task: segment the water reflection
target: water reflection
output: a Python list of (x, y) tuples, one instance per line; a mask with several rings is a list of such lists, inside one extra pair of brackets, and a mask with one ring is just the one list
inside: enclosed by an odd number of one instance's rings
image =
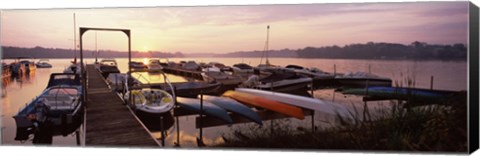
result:
[[(290, 64), (296, 64), (307, 67), (317, 67), (327, 72), (333, 72), (336, 64), (336, 72), (359, 71), (368, 71), (368, 67), (371, 66), (371, 71), (380, 75), (390, 77), (394, 80), (400, 81), (404, 79), (406, 75), (415, 75), (416, 82), (416, 86), (426, 88), (430, 87), (430, 76), (435, 76), (434, 89), (461, 90), (466, 90), (467, 70), (466, 62), (455, 62), (427, 61), (419, 62), (399, 60), (379, 60), (375, 61), (369, 60), (322, 59), (271, 58), (270, 62), (284, 66)], [(3, 110), (2, 126), (6, 127), (3, 131), (3, 144), (21, 144), (14, 140), (15, 134), (15, 124), (12, 117), (21, 108), (32, 99), (40, 94), (45, 88), (50, 74), (57, 72), (62, 72), (64, 68), (68, 66), (70, 59), (58, 59), (49, 61), (54, 67), (50, 69), (38, 69), (34, 72), (22, 77), (16, 77), (3, 80), (2, 93), (2, 112)], [(362, 97), (343, 95), (339, 93), (335, 93), (333, 89), (327, 89), (314, 91), (314, 96), (319, 99), (336, 102), (344, 105), (349, 108), (355, 108), (360, 116), (363, 109)], [(199, 135), (199, 130), (195, 128), (195, 119), (196, 115), (179, 117), (180, 146), (185, 147), (197, 147), (196, 139)], [(230, 127), (226, 126), (222, 126), (207, 128), (203, 129), (203, 140), (205, 144), (210, 145), (218, 144), (223, 142), (222, 134), (229, 133), (235, 130), (247, 127), (251, 125), (250, 123), (234, 125)], [(173, 146), (176, 141), (177, 136), (175, 122), (175, 117), (165, 116), (164, 125), (167, 146)], [(242, 62), (242, 58), (175, 58), (169, 60), (177, 62), (181, 60), (194, 60), (198, 62), (202, 60), (206, 62), (215, 61), (231, 65)], [(143, 83), (164, 83), (163, 75), (144, 72), (132, 74)], [(53, 138), (53, 145), (72, 146), (76, 146), (76, 140), (74, 135), (69, 135), (65, 136), (57, 136)], [(160, 119), (146, 119), (150, 121), (142, 120), (156, 138), (161, 138), (161, 134)], [(322, 127), (328, 127), (333, 123), (334, 117), (316, 113), (314, 117), (315, 126)], [(294, 128), (310, 126), (311, 120), (309, 116), (304, 120), (292, 120), (289, 126)], [(167, 75), (171, 83), (193, 81), (190, 79), (173, 75)], [(126, 73), (128, 66), (128, 59), (117, 59), (119, 68), (122, 73)], [(370, 109), (377, 109), (389, 106), (388, 102), (373, 102), (369, 104)], [(259, 62), (260, 58), (249, 58), (250, 65), (256, 65), (255, 62)], [(149, 59), (132, 59), (135, 61), (144, 61)], [(93, 58), (84, 62), (94, 62)], [(267, 126), (271, 122), (266, 122)], [(29, 141), (24, 144), (30, 144)]]

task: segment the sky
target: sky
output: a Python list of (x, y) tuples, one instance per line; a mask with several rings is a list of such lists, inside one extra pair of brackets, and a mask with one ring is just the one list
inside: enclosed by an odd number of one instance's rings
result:
[[(343, 46), (347, 44), (373, 42), (383, 42), (409, 44), (416, 40), (433, 44), (442, 44), (467, 43), (468, 38), (468, 2), (405, 2), (401, 3), (360, 3), (336, 4), (262, 5), (175, 7), (118, 8), (96, 9), (52, 9), (30, 10), (3, 10), (0, 16), (0, 42), (2, 46), (61, 48), (74, 49), (74, 13), (77, 27), (94, 27), (130, 29), (132, 34), (132, 50), (141, 52), (154, 51), (194, 53), (222, 53), (240, 51), (263, 50), (267, 37), (267, 25), (269, 25), (269, 49), (299, 49), (309, 46), (316, 47), (336, 45)], [(83, 35), (84, 49), (95, 49), (95, 43), (98, 49), (127, 51), (127, 39), (125, 35), (119, 32), (97, 32), (89, 31)]]

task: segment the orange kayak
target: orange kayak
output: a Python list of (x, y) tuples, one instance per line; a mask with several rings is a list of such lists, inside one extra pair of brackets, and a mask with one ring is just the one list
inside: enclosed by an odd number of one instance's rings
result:
[(223, 94), (223, 96), (224, 96), (232, 98), (243, 103), (249, 104), (250, 105), (264, 108), (273, 111), (293, 117), (297, 118), (298, 119), (304, 119), (304, 116), (303, 111), (301, 108), (290, 105), (280, 102), (272, 100), (253, 94), (246, 93), (234, 91), (228, 91)]

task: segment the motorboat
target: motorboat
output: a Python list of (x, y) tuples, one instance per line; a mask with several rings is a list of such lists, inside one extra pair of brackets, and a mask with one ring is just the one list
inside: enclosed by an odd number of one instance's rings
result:
[(118, 69), (116, 60), (112, 59), (102, 59), (98, 65), (97, 66), (97, 70), (99, 70), (103, 77), (106, 78), (107, 78), (109, 74), (114, 73), (120, 73), (120, 70)]
[[(61, 133), (64, 136), (76, 130), (82, 121), (83, 117), (83, 105), (82, 101), (83, 89), (81, 85), (79, 75), (71, 73), (52, 73), (50, 77), (47, 87), (39, 96), (29, 103), (14, 116), (17, 128), (17, 134), (14, 140), (28, 140), (29, 135), (46, 127), (50, 130)], [(72, 127), (70, 128), (64, 128), (66, 127)]]
[(234, 85), (236, 86), (242, 83), (242, 81), (240, 77), (235, 75), (229, 74), (216, 67), (208, 67), (203, 69), (201, 74), (204, 81), (209, 82), (219, 82), (223, 84), (221, 85), (229, 85), (227, 86)]
[(183, 64), (182, 68), (187, 70), (196, 71), (202, 70), (201, 69), (201, 67), (194, 61), (190, 61), (186, 62), (185, 64)]
[(345, 87), (359, 87), (364, 88), (362, 87), (377, 86), (385, 86), (389, 87), (392, 86), (392, 80), (389, 78), (379, 76), (371, 73), (361, 72), (348, 72), (344, 74), (336, 76), (335, 79), (339, 84)]
[(9, 65), (11, 73), (11, 76), (18, 77), (24, 75), (26, 72), (25, 65), (18, 62), (14, 62)]
[(132, 90), (128, 92), (124, 95), (124, 99), (128, 99), (126, 100), (129, 101), (129, 105), (137, 112), (135, 113), (140, 113), (143, 115), (159, 116), (170, 111), (174, 106), (174, 97), (169, 93), (165, 91), (160, 89), (155, 89), (145, 88), (138, 90)]
[(159, 60), (157, 59), (151, 59), (150, 61), (149, 59), (149, 64), (147, 65), (148, 67), (149, 72), (161, 72), (163, 69), (162, 65), (161, 65)]
[(207, 64), (211, 66), (211, 67), (215, 67), (220, 69), (220, 71), (232, 71), (232, 68), (221, 63), (217, 62), (211, 62)]
[(279, 92), (287, 92), (287, 93), (296, 91), (301, 90), (305, 90), (308, 85), (312, 83), (312, 78), (307, 77), (305, 76), (297, 75), (296, 73), (292, 72), (285, 71), (281, 72), (277, 71), (270, 71), (273, 73), (267, 77), (264, 78), (260, 78), (257, 73), (251, 76), (239, 86), (246, 88), (254, 88), (264, 90), (269, 90)]
[(251, 66), (247, 64), (243, 63), (237, 63), (239, 64), (234, 64), (232, 67), (233, 72), (236, 74), (242, 75), (246, 75), (253, 74), (254, 68)]
[(335, 75), (331, 73), (325, 72), (315, 67), (310, 69), (309, 68), (305, 68), (301, 66), (295, 65), (288, 65), (284, 68), (287, 69), (297, 73), (298, 74), (303, 75), (309, 77), (313, 79), (313, 82), (314, 88), (318, 88), (324, 86), (330, 86), (334, 85), (334, 81)]
[(81, 72), (81, 67), (80, 63), (71, 63), (68, 67), (64, 69), (63, 73), (69, 73), (80, 74)]
[[(126, 91), (126, 88), (125, 88), (127, 81), (128, 74), (124, 73), (110, 73), (106, 79), (106, 80), (108, 84), (113, 91), (119, 92)], [(142, 83), (141, 82), (135, 78), (131, 77), (131, 81), (133, 85), (137, 85)]]
[(52, 68), (52, 65), (50, 64), (48, 59), (41, 59), (36, 63), (36, 67), (39, 68)]
[(211, 82), (213, 83), (205, 82), (179, 82), (177, 83), (172, 83), (172, 86), (159, 84), (150, 84), (151, 88), (155, 88), (164, 90), (168, 92), (170, 92), (174, 91), (177, 96), (188, 97), (196, 97), (201, 94), (215, 94), (217, 90), (221, 87), (221, 83), (217, 82)]
[(19, 63), (24, 65), (25, 71), (27, 73), (34, 72), (36, 70), (36, 66), (34, 62), (29, 60), (20, 60)]
[(11, 70), (9, 65), (5, 63), (2, 63), (2, 80), (4, 80), (11, 77)]
[(130, 67), (134, 70), (144, 70), (148, 69), (148, 66), (146, 65), (142, 62), (136, 62), (132, 61), (131, 63), (130, 61)]

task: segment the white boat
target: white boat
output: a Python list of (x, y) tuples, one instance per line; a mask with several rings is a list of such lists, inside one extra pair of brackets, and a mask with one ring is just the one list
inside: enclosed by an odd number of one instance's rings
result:
[(27, 73), (34, 72), (36, 70), (36, 66), (34, 62), (26, 59), (22, 60), (20, 60), (19, 63), (24, 65), (25, 69), (26, 74)]
[(299, 76), (293, 73), (273, 73), (269, 76), (261, 79), (257, 76), (259, 75), (254, 75), (250, 76), (248, 80), (245, 81), (239, 86), (249, 88), (254, 88), (264, 90), (268, 90), (280, 92), (289, 92), (306, 89), (307, 86), (312, 83), (312, 78)]
[(131, 68), (134, 70), (144, 70), (148, 69), (148, 66), (146, 65), (142, 62), (136, 62), (132, 61), (130, 64)]
[(208, 67), (203, 69), (201, 74), (204, 81), (209, 82), (219, 82), (223, 84), (224, 85), (238, 85), (242, 82), (241, 77), (226, 73), (220, 69), (216, 67)]
[(40, 59), (36, 64), (37, 68), (52, 68), (52, 65), (50, 64), (48, 59)]
[(347, 87), (357, 87), (378, 86), (390, 86), (392, 85), (392, 81), (390, 78), (382, 77), (379, 76), (374, 74), (363, 72), (357, 72), (351, 73), (353, 72), (348, 72), (343, 75), (339, 75), (335, 77), (335, 80), (341, 85)]
[[(137, 90), (133, 90), (129, 92), (126, 93), (124, 98), (129, 100), (126, 101), (130, 101), (130, 106), (135, 109), (137, 113), (141, 113), (144, 115), (161, 115), (168, 112), (173, 108), (174, 104), (174, 97), (169, 93), (163, 90), (159, 89), (149, 89), (145, 89)], [(131, 93), (133, 98), (129, 98)]]
[(233, 74), (242, 75), (248, 75), (253, 74), (254, 70), (255, 69), (251, 66), (247, 64), (243, 63), (237, 63), (239, 64), (234, 64), (232, 67), (233, 72), (235, 73)]
[[(106, 79), (106, 80), (112, 90), (119, 92), (121, 92), (125, 90), (126, 89), (125, 87), (127, 80), (128, 74), (122, 73), (110, 73)], [(133, 83), (133, 85), (141, 84), (142, 83), (138, 80), (132, 77), (131, 79)]]
[(277, 101), (296, 106), (306, 109), (312, 110), (320, 112), (327, 113), (331, 115), (341, 115), (342, 117), (346, 117), (350, 118), (352, 117), (346, 107), (338, 104), (313, 98), (295, 95), (275, 92), (271, 91), (265, 91), (256, 89), (240, 88), (235, 89), (235, 90), (240, 92), (249, 93), (264, 97), (268, 99)]
[(107, 78), (109, 74), (114, 73), (120, 73), (120, 71), (117, 66), (117, 63), (115, 59), (102, 59), (98, 65), (97, 63), (97, 70), (99, 70), (103, 77), (106, 78)]
[(298, 74), (313, 78), (314, 87), (317, 88), (323, 86), (329, 86), (334, 84), (334, 81), (335, 75), (331, 73), (325, 72), (315, 67), (310, 69), (302, 67), (303, 66), (293, 65), (288, 65), (284, 68), (290, 70)]
[(194, 61), (189, 61), (185, 63), (182, 67), (184, 69), (188, 70), (197, 71), (201, 69), (201, 67)]
[(29, 135), (32, 134), (35, 129), (40, 129), (44, 125), (48, 125), (53, 128), (51, 131), (60, 131), (60, 133), (65, 135), (72, 132), (78, 127), (74, 126), (72, 129), (68, 129), (61, 128), (73, 125), (79, 125), (82, 121), (83, 117), (83, 104), (81, 100), (83, 90), (80, 81), (79, 75), (77, 74), (53, 73), (50, 77), (47, 87), (41, 94), (22, 109), (14, 116), (17, 128), (17, 134), (14, 140), (27, 140)]
[(63, 73), (71, 73), (80, 74), (81, 72), (80, 63), (74, 63), (70, 64), (67, 68), (64, 69)]
[(151, 72), (160, 72), (164, 69), (163, 68), (161, 65), (159, 60), (157, 59), (151, 59), (148, 64), (147, 67), (150, 73)]

